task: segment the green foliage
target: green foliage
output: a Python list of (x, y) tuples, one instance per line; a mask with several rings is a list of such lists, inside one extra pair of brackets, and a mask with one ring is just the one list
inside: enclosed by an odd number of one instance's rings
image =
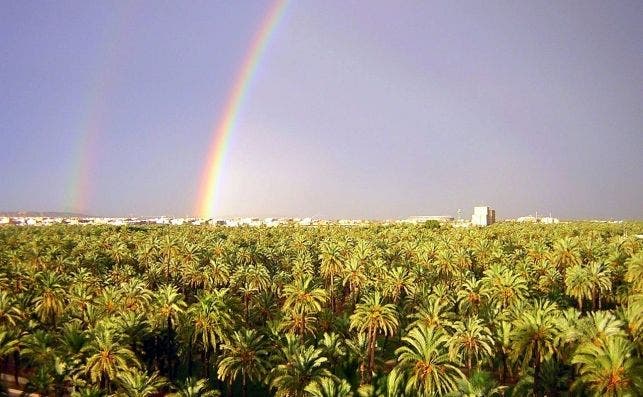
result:
[(0, 227), (0, 369), (26, 390), (51, 395), (94, 396), (150, 396), (160, 394), (179, 396), (253, 395), (306, 396), (398, 396), (589, 395), (636, 396), (642, 388), (643, 320), (643, 245), (641, 224), (573, 223), (554, 225), (500, 223), (488, 228), (462, 229), (427, 222), (421, 225), (319, 226), (304, 227), (289, 225), (272, 228), (238, 228), (177, 226), (116, 228), (105, 226)]

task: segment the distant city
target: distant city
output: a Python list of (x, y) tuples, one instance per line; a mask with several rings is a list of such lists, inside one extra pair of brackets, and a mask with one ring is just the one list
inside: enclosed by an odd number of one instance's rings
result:
[[(332, 225), (355, 226), (373, 224), (394, 224), (398, 223), (419, 224), (435, 220), (441, 224), (449, 224), (455, 227), (484, 227), (496, 223), (496, 210), (488, 206), (478, 206), (473, 208), (473, 214), (470, 219), (463, 219), (461, 215), (462, 211), (458, 209), (456, 217), (449, 215), (429, 215), (413, 216), (403, 219), (368, 220), (364, 219), (343, 219), (335, 220), (306, 217), (301, 218), (291, 217), (268, 217), (264, 218), (254, 217), (213, 218), (159, 216), (155, 217), (98, 217), (69, 213), (36, 213), (28, 212), (6, 213), (0, 214), (0, 225), (34, 226), (67, 225), (110, 225), (114, 226), (135, 225), (214, 225), (231, 227), (248, 226), (257, 227), (261, 226), (272, 227), (282, 225), (298, 225), (303, 226)], [(551, 215), (539, 218), (537, 214), (502, 220), (506, 222), (519, 222), (549, 224), (556, 224), (561, 221)]]

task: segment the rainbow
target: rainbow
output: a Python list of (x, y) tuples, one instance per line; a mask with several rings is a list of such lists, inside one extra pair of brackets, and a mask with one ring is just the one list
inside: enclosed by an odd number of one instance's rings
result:
[(93, 77), (91, 85), (92, 89), (88, 94), (88, 105), (84, 112), (76, 147), (71, 159), (71, 173), (68, 188), (66, 192), (66, 209), (78, 213), (83, 213), (87, 211), (92, 191), (92, 175), (96, 169), (96, 165), (100, 156), (99, 150), (100, 138), (106, 128), (105, 115), (109, 108), (109, 100), (119, 77), (115, 72), (120, 64), (127, 58), (124, 53), (124, 48), (120, 44), (126, 41), (127, 30), (124, 28), (130, 24), (139, 7), (133, 1), (118, 10), (116, 17), (104, 32), (103, 41), (99, 52), (100, 57), (97, 61), (96, 73)]
[(92, 113), (89, 121), (79, 140), (76, 157), (74, 164), (72, 176), (68, 192), (68, 210), (77, 213), (84, 213), (87, 209), (88, 198), (90, 189), (90, 179), (91, 172), (94, 168), (93, 159), (96, 159), (96, 144), (99, 134), (102, 129), (97, 121), (96, 113)]
[(96, 162), (99, 157), (98, 148), (99, 138), (105, 128), (104, 115), (108, 109), (107, 100), (111, 93), (116, 77), (112, 71), (117, 69), (118, 55), (113, 43), (105, 52), (105, 57), (92, 84), (93, 90), (89, 94), (88, 107), (80, 127), (80, 134), (75, 152), (72, 159), (72, 171), (67, 196), (67, 209), (77, 213), (84, 213), (88, 208), (88, 203), (91, 193), (92, 174), (96, 167)]
[(207, 160), (199, 186), (196, 212), (202, 217), (213, 217), (215, 213), (216, 202), (217, 202), (222, 171), (231, 133), (235, 128), (241, 108), (266, 47), (272, 34), (282, 17), (287, 4), (287, 0), (276, 0), (265, 15), (244, 59), (228, 97), (221, 118), (212, 130), (213, 139), (208, 151)]

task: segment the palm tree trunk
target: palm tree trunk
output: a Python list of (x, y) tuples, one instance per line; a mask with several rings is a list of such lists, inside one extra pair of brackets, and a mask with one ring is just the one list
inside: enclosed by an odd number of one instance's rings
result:
[(167, 353), (167, 357), (168, 371), (170, 375), (171, 378), (172, 376), (173, 359), (172, 344), (172, 325), (171, 316), (168, 315), (167, 322), (168, 331), (167, 336), (167, 341), (166, 345)]
[(20, 359), (20, 355), (17, 349), (13, 352), (14, 372), (14, 380), (16, 385), (19, 385), (19, 379)]
[(538, 346), (536, 346), (535, 350), (535, 354), (534, 361), (535, 359), (534, 368), (534, 376), (533, 389), (533, 393), (535, 397), (539, 397), (541, 396), (540, 391), (540, 377), (541, 367), (540, 352), (538, 348)]
[(242, 371), (242, 397), (247, 397), (247, 381), (245, 371)]
[(331, 310), (334, 314), (335, 313), (334, 290), (334, 277), (331, 273), (330, 282), (330, 300)]
[(592, 291), (593, 309), (593, 310), (597, 310), (598, 308), (598, 293), (595, 289)]
[[(214, 355), (214, 360), (212, 360), (215, 364), (216, 365), (221, 353), (220, 344), (215, 343), (213, 351)], [(214, 377), (215, 385), (219, 385), (219, 380), (215, 372), (215, 379)]]
[(376, 331), (374, 328), (371, 330), (371, 334), (369, 338), (369, 361), (368, 372), (367, 374), (369, 382), (371, 381), (372, 377), (372, 373), (374, 369), (374, 357), (375, 353), (376, 337)]
[(244, 295), (244, 318), (247, 324), (248, 320), (248, 315), (249, 307), (248, 309), (249, 303), (249, 299), (248, 297)]
[(501, 375), (500, 377), (501, 383), (505, 383), (506, 382), (508, 366), (507, 365), (507, 360), (506, 355), (503, 350), (501, 353), (502, 369)]
[(192, 356), (193, 342), (192, 340), (193, 336), (190, 336), (190, 338), (188, 344), (188, 352), (187, 365), (188, 377), (192, 376), (193, 363)]
[(204, 347), (203, 353), (203, 357), (205, 374), (205, 378), (208, 379), (209, 379), (210, 375), (210, 368), (209, 359), (209, 355), (207, 347)]

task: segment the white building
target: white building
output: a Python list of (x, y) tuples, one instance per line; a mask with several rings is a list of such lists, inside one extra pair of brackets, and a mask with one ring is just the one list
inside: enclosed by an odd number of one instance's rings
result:
[(474, 207), (474, 211), (471, 222), (475, 226), (487, 226), (495, 223), (495, 210), (487, 206), (480, 206), (478, 207)]

